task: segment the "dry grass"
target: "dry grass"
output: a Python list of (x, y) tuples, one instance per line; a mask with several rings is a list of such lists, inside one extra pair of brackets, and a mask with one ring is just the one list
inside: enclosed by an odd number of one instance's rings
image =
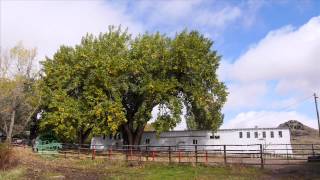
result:
[(23, 177), (25, 173), (25, 169), (23, 168), (15, 168), (13, 169), (12, 169), (4, 171), (0, 171), (0, 180), (14, 180), (23, 179)]
[(8, 168), (15, 167), (17, 165), (17, 161), (12, 150), (8, 145), (4, 143), (0, 143), (0, 169), (3, 170), (10, 169)]
[(61, 156), (46, 156), (33, 153), (30, 149), (18, 148), (14, 148), (13, 151), (17, 158), (19, 158), (20, 165), (14, 169), (6, 171), (0, 171), (0, 176), (16, 179), (54, 179), (58, 177), (61, 177), (65, 179), (74, 179), (78, 180), (87, 179), (160, 179), (158, 180), (167, 179), (303, 179), (307, 178), (316, 179), (320, 179), (320, 174), (318, 171), (319, 165), (313, 164), (308, 164), (297, 166), (286, 166), (262, 170), (258, 168), (232, 165), (233, 166), (221, 166), (186, 164), (185, 165), (176, 163), (146, 162), (142, 163), (131, 161), (133, 162), (128, 162), (120, 160), (113, 160), (97, 158), (94, 160), (82, 157), (78, 158), (74, 158)]

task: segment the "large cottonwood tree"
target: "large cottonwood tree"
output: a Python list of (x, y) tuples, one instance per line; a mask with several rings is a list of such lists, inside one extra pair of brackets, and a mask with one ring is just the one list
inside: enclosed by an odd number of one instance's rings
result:
[(171, 37), (158, 33), (152, 34), (146, 33), (133, 38), (127, 31), (123, 31), (119, 28), (110, 27), (108, 32), (101, 34), (97, 37), (90, 35), (83, 37), (81, 43), (73, 47), (61, 46), (52, 59), (47, 58), (43, 63), (43, 109), (41, 125), (42, 129), (51, 129), (61, 137), (71, 141), (77, 139), (82, 143), (90, 134), (97, 135), (110, 134), (122, 131), (126, 144), (139, 144), (142, 133), (147, 123), (151, 118), (151, 112), (155, 106), (159, 108), (158, 116), (153, 126), (158, 132), (173, 129), (181, 120), (182, 107), (186, 107), (187, 112), (185, 116), (190, 128), (216, 130), (221, 124), (223, 120), (221, 109), (226, 100), (227, 93), (225, 85), (218, 80), (216, 72), (219, 65), (220, 58), (213, 49), (213, 42), (196, 31), (184, 31)]

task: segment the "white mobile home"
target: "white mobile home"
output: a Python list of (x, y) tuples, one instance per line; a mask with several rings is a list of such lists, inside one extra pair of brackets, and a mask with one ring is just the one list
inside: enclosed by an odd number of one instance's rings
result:
[[(237, 150), (242, 151), (246, 150), (250, 151), (259, 149), (261, 143), (266, 153), (279, 154), (292, 154), (292, 150), (290, 140), (290, 131), (286, 128), (244, 128), (242, 129), (221, 129), (214, 133), (211, 131), (202, 130), (182, 131), (172, 131), (164, 132), (159, 135), (154, 132), (144, 132), (141, 141), (140, 145), (150, 146), (150, 148), (158, 148), (156, 146), (172, 146), (178, 149), (185, 149), (194, 148), (196, 144), (198, 150), (223, 150), (223, 145), (227, 145), (227, 150)], [(93, 137), (91, 144), (91, 148), (102, 149), (106, 148), (109, 146), (121, 146), (123, 141), (120, 134), (115, 137)], [(247, 146), (241, 146), (243, 145), (249, 145)]]

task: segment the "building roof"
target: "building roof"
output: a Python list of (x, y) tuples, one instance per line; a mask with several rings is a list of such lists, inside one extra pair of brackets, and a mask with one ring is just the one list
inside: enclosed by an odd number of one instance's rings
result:
[[(259, 130), (289, 130), (289, 128), (287, 127), (269, 127), (267, 128), (241, 128), (225, 129), (218, 129), (217, 132), (222, 131), (242, 131)], [(165, 131), (161, 133), (172, 132), (212, 132), (212, 130), (174, 130), (172, 131)], [(143, 133), (154, 133), (157, 131), (146, 131)]]
[(289, 128), (287, 127), (271, 127), (267, 128), (239, 128), (235, 129), (237, 128), (231, 129), (220, 129), (217, 131), (239, 131), (254, 130), (289, 130)]

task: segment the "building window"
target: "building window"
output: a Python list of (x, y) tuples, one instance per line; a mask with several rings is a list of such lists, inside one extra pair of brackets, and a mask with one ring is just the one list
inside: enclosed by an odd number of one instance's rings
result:
[(263, 138), (266, 138), (266, 132), (262, 132)]
[(145, 144), (150, 144), (150, 139), (148, 137), (145, 141)]
[(270, 137), (273, 138), (274, 138), (274, 132), (272, 130), (270, 133)]
[(258, 132), (254, 132), (254, 137), (257, 138), (258, 138)]
[(282, 135), (282, 131), (278, 131), (278, 134), (280, 138), (284, 137)]
[(239, 138), (243, 138), (243, 133), (241, 132), (239, 132)]
[(193, 144), (197, 144), (197, 140), (195, 139), (193, 139)]
[(247, 138), (250, 138), (250, 132), (247, 132)]
[(215, 135), (213, 135), (209, 137), (211, 138), (209, 139), (220, 139), (220, 136), (218, 135), (213, 136)]

